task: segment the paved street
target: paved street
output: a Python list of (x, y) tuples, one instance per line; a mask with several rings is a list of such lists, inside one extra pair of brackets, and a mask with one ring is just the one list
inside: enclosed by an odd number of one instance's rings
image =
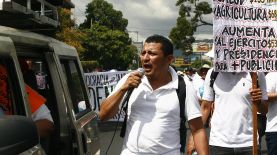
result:
[(115, 122), (109, 122), (111, 123), (106, 122), (104, 123), (99, 124), (100, 132), (100, 143), (101, 149), (100, 147), (101, 152), (100, 155), (119, 155), (122, 147), (123, 138), (121, 138), (119, 134), (120, 134), (121, 123), (119, 124), (119, 128), (118, 128), (115, 136), (110, 148), (107, 154), (106, 153), (108, 147), (111, 142), (111, 140), (113, 136), (116, 124)]
[[(116, 124), (115, 122), (107, 122), (99, 124), (101, 134), (100, 132), (101, 153), (101, 155), (106, 155), (106, 151), (110, 143), (113, 136)], [(118, 128), (113, 141), (107, 155), (119, 155), (121, 150), (122, 144), (123, 139), (119, 136), (120, 132), (121, 124), (119, 124), (119, 128)], [(266, 150), (265, 137), (263, 137), (262, 142), (262, 155), (266, 155)], [(188, 131), (188, 135), (190, 133), (189, 129)]]

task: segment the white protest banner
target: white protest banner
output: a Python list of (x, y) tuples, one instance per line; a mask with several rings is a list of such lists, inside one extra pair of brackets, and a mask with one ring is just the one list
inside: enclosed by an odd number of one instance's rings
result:
[(215, 71), (229, 72), (260, 71), (258, 72), (277, 71), (277, 36), (276, 32), (277, 28), (277, 0), (213, 0), (214, 14), (214, 20), (213, 27), (215, 51), (214, 62)]
[[(129, 73), (129, 71), (118, 71), (114, 72), (101, 72), (85, 73), (85, 80), (89, 90), (90, 96), (90, 101), (92, 108), (95, 112), (99, 112), (100, 108), (100, 105), (103, 100), (108, 97), (109, 94), (111, 93), (118, 82), (125, 74)], [(117, 120), (118, 116), (119, 118), (119, 113), (112, 119), (110, 120)], [(122, 121), (124, 117), (124, 113), (121, 113), (120, 121), (121, 119)]]

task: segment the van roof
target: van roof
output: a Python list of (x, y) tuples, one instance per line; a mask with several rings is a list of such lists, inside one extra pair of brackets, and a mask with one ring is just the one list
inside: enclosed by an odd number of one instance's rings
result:
[(59, 49), (55, 50), (55, 53), (63, 55), (72, 55), (76, 56), (77, 53), (75, 48), (66, 44), (65, 43), (50, 37), (32, 32), (22, 30), (8, 27), (2, 26), (0, 26), (0, 36), (3, 36), (10, 37), (15, 44), (25, 44), (29, 45), (40, 46), (50, 48), (57, 48)]

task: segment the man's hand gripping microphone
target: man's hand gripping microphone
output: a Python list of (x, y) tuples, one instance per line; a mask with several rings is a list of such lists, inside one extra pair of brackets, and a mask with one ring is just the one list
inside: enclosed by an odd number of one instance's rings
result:
[[(134, 87), (130, 88), (126, 93), (126, 95), (124, 99), (123, 103), (128, 100), (129, 100), (130, 97), (134, 89)], [(143, 68), (139, 68), (135, 71), (139, 73), (141, 77), (144, 75), (144, 69)]]

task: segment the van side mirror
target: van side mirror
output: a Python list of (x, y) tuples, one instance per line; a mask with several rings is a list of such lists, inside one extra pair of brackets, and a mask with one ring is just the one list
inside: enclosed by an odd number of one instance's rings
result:
[(18, 154), (23, 152), (33, 147), (34, 146), (39, 144), (39, 138), (36, 126), (32, 119), (23, 116), (13, 115), (11, 116), (1, 116), (0, 119), (0, 154), (10, 155), (14, 154)]

